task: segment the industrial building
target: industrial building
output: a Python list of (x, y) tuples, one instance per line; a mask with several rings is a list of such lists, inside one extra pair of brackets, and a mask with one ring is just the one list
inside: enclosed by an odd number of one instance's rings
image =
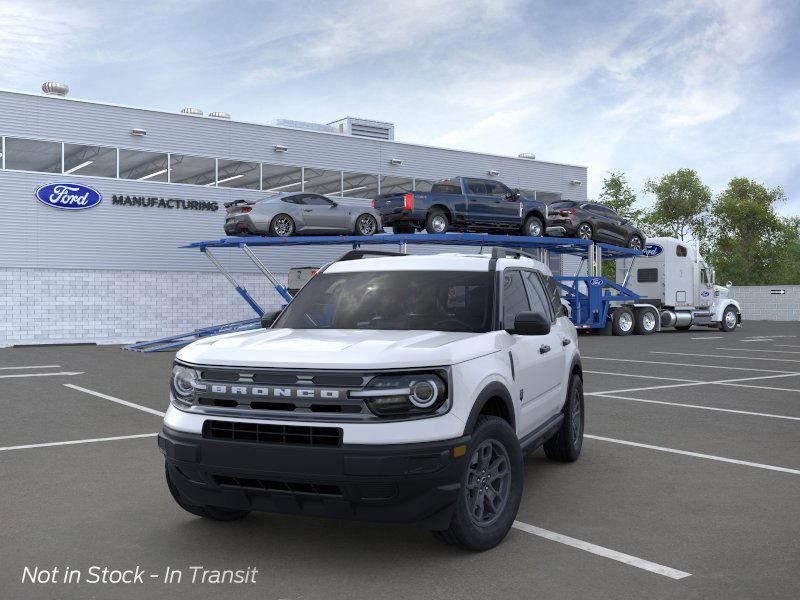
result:
[[(548, 201), (558, 198), (586, 200), (586, 167), (540, 161), (529, 155), (508, 157), (397, 142), (393, 124), (351, 117), (325, 124), (278, 120), (268, 125), (238, 121), (223, 113), (188, 108), (173, 113), (69, 98), (66, 86), (45, 83), (43, 95), (0, 90), (0, 208), (4, 217), (0, 221), (0, 345), (63, 343), (114, 343), (145, 339), (254, 316), (249, 307), (200, 252), (180, 248), (190, 242), (223, 237), (224, 203), (241, 198), (257, 198), (270, 191), (311, 191), (339, 198), (344, 202), (367, 203), (379, 193), (428, 189), (434, 180), (457, 175), (494, 178)], [(283, 248), (260, 256), (284, 279), (290, 267), (320, 265), (343, 253), (347, 247)], [(100, 196), (96, 204), (83, 210), (61, 210), (36, 198), (40, 187), (59, 184), (88, 186)], [(264, 306), (278, 306), (280, 301), (265, 278), (237, 253), (218, 257)]]

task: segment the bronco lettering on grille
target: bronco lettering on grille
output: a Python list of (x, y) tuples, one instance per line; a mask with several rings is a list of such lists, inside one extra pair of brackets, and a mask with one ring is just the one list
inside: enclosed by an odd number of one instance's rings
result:
[(342, 393), (341, 390), (331, 389), (321, 389), (294, 387), (248, 386), (237, 385), (233, 386), (218, 384), (214, 384), (210, 386), (210, 391), (215, 394), (234, 395), (280, 398), (315, 399), (339, 399)]

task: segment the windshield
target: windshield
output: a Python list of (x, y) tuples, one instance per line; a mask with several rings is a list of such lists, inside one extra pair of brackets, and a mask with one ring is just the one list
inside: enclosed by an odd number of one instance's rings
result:
[(491, 272), (399, 271), (384, 272), (324, 273), (314, 276), (302, 289), (274, 323), (274, 328), (315, 329), (354, 329), (421, 330), (472, 332), (488, 332), (492, 326), (493, 278)]

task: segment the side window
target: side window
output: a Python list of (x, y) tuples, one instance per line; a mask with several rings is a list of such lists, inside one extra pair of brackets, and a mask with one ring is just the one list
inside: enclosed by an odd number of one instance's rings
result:
[(499, 182), (490, 182), (488, 181), (483, 183), (486, 186), (488, 194), (493, 196), (504, 197), (512, 191), (503, 184)]
[(551, 276), (539, 273), (545, 292), (556, 317), (561, 316), (566, 316), (564, 307), (561, 301), (561, 293), (556, 283), (555, 279)]
[(549, 300), (537, 273), (529, 271), (525, 271), (524, 277), (528, 292), (532, 311), (540, 313), (552, 321), (554, 320), (554, 314)]
[(305, 196), (301, 195), (297, 195), (293, 196), (289, 196), (282, 198), (282, 201), (286, 203), (297, 204), (305, 204), (304, 200)]
[(658, 268), (640, 268), (637, 272), (637, 283), (654, 283), (658, 281)]
[(688, 254), (687, 248), (685, 246), (679, 245), (676, 248), (676, 255), (679, 257), (686, 257)]
[(324, 197), (316, 195), (308, 195), (303, 199), (306, 199), (304, 203), (309, 205), (324, 206), (332, 205), (332, 201)]
[(487, 195), (489, 192), (486, 185), (483, 181), (480, 180), (470, 179), (465, 180), (468, 190), (467, 190), (469, 194), (482, 195)]
[(513, 327), (515, 318), (518, 313), (530, 310), (530, 305), (524, 284), (522, 278), (521, 272), (516, 270), (508, 270), (503, 273), (503, 327), (508, 328)]

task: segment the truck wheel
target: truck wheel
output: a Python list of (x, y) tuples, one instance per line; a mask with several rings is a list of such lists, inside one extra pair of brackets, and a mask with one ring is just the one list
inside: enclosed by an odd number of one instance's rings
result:
[(433, 234), (441, 234), (446, 233), (449, 223), (448, 218), (444, 212), (438, 209), (429, 212), (426, 219), (426, 232)]
[(626, 336), (632, 333), (634, 326), (634, 316), (632, 311), (628, 308), (618, 308), (614, 310), (612, 322), (612, 334), (616, 336)]
[(364, 213), (357, 218), (354, 233), (361, 236), (370, 236), (376, 234), (378, 228), (377, 221), (374, 216)]
[(649, 335), (655, 333), (657, 325), (656, 317), (656, 313), (652, 310), (644, 308), (635, 310), (635, 315), (634, 332), (639, 335)]
[(540, 237), (544, 235), (544, 227), (540, 218), (533, 216), (529, 216), (525, 221), (522, 230), (522, 235), (532, 237)]
[(737, 314), (733, 308), (728, 306), (723, 313), (722, 319), (720, 323), (719, 328), (721, 331), (728, 332), (734, 331), (737, 327), (738, 323)]
[(233, 510), (220, 507), (206, 506), (197, 506), (186, 502), (172, 480), (168, 464), (165, 464), (165, 474), (168, 487), (173, 498), (178, 505), (186, 511), (197, 516), (219, 521), (232, 521), (241, 519), (249, 514), (250, 510)]
[(492, 416), (480, 416), (470, 442), (460, 491), (449, 528), (443, 531), (435, 532), (435, 536), (444, 542), (474, 551), (484, 551), (496, 546), (504, 539), (515, 520), (521, 499), (523, 486), (523, 463), (522, 452), (515, 432), (505, 420)]
[(272, 218), (270, 225), (269, 232), (271, 236), (280, 237), (289, 237), (294, 233), (295, 225), (293, 219), (285, 214), (279, 214)]
[(575, 462), (581, 453), (584, 428), (584, 401), (582, 379), (577, 374), (573, 374), (570, 383), (562, 413), (564, 418), (560, 427), (554, 436), (544, 443), (543, 448), (548, 459), (559, 462)]

